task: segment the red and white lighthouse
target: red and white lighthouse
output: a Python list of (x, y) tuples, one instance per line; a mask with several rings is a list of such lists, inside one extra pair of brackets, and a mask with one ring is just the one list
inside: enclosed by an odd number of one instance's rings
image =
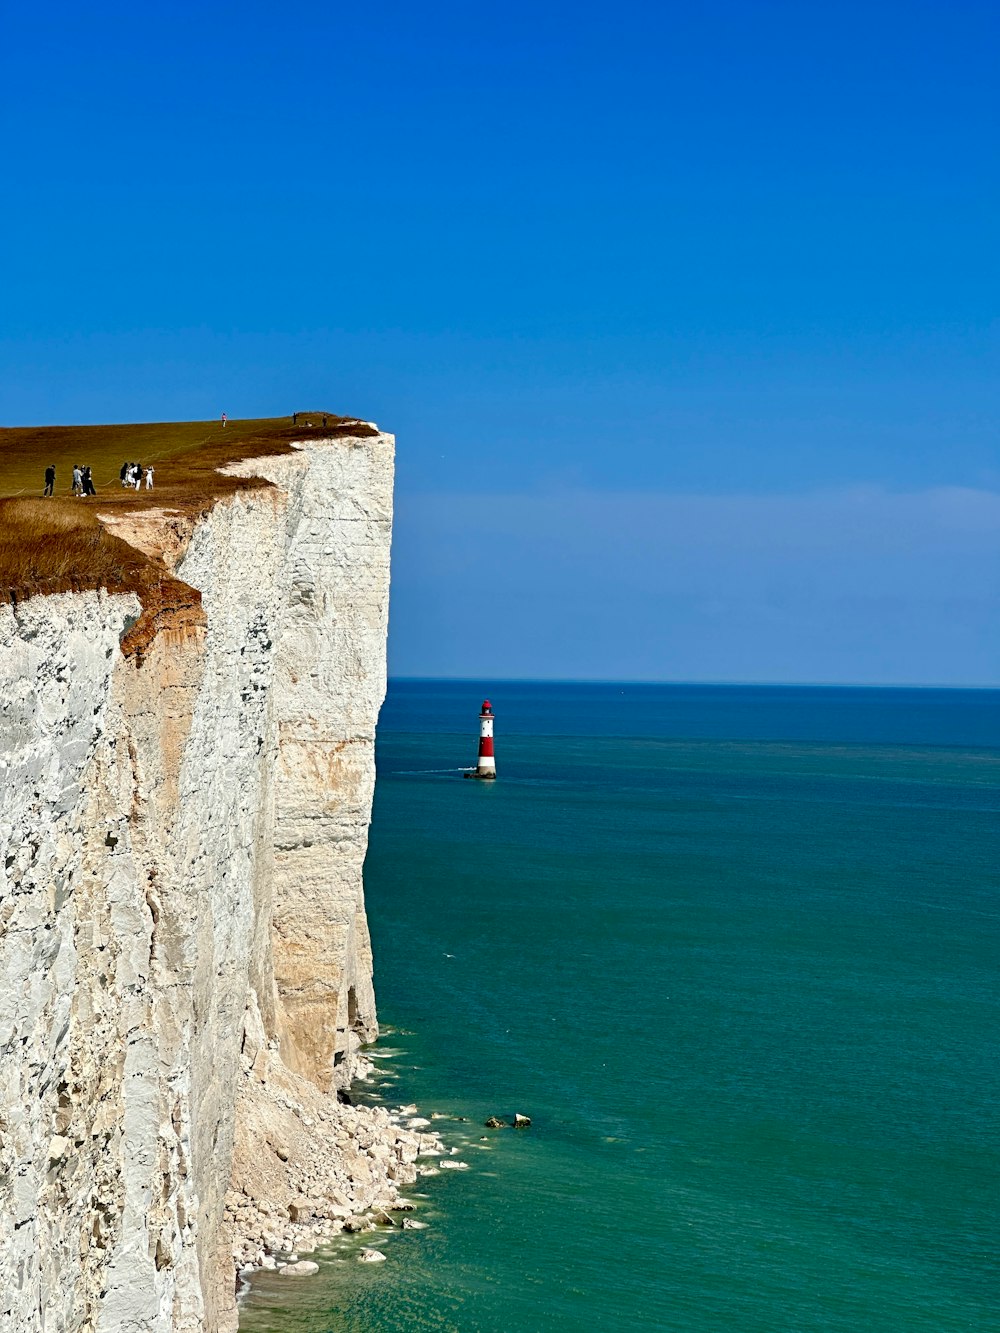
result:
[(467, 777), (482, 779), (496, 779), (493, 732), (494, 716), (489, 699), (483, 701), (480, 717), (480, 734), (477, 767), (466, 774)]

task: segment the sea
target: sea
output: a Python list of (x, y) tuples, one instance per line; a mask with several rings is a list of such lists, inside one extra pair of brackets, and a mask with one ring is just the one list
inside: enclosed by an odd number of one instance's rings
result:
[[(310, 1280), (259, 1274), (241, 1310), (242, 1333), (653, 1333), (943, 1333), (1000, 1330), (1000, 893), (1000, 691), (393, 680), (377, 732), (378, 781), (365, 875), (381, 1026), (374, 1081), (354, 1089), (359, 1101), (417, 1105), (467, 1168), (423, 1177), (406, 1193), (426, 1228), (339, 1239)], [(461, 770), (475, 762), (482, 698), (495, 708), (497, 782), (464, 781)], [(485, 1129), (486, 1118), (528, 1115), (530, 1128)], [(360, 1244), (377, 1245), (387, 1262), (357, 1263)]]

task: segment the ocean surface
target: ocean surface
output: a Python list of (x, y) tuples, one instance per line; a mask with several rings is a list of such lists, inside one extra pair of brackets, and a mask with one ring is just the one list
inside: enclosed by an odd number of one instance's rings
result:
[[(462, 1333), (720, 1332), (939, 1333), (1000, 1330), (1000, 893), (1000, 692), (393, 681), (379, 728), (377, 794), (365, 877), (383, 1037), (375, 1048), (381, 1073), (362, 1099), (417, 1104), (471, 1169), (441, 1173), (406, 1191), (429, 1228), (368, 1236), (389, 1262), (359, 1265), (354, 1237), (319, 1255), (320, 1276), (295, 1282), (268, 1274), (256, 1278), (240, 1324), (247, 1333), (305, 1333), (446, 1330)], [(497, 784), (463, 781), (459, 769), (474, 762), (483, 693), (496, 708)], [(519, 1111), (533, 1118), (530, 1130), (485, 1130), (483, 1119)]]

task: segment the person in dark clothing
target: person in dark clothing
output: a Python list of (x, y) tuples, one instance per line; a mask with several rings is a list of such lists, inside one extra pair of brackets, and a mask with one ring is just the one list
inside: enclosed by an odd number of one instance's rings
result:
[(88, 465), (82, 468), (83, 495), (97, 495), (93, 484), (91, 467)]
[(322, 424), (324, 428), (327, 426), (327, 417), (325, 414), (322, 419)]
[(293, 414), (293, 426), (298, 424), (297, 423), (297, 412)]
[(120, 480), (122, 488), (125, 488), (127, 484), (127, 480), (130, 469), (130, 464), (126, 462), (122, 464), (120, 471)]
[(45, 483), (44, 496), (53, 496), (55, 478), (56, 480), (56, 470), (53, 465), (49, 465), (45, 471)]

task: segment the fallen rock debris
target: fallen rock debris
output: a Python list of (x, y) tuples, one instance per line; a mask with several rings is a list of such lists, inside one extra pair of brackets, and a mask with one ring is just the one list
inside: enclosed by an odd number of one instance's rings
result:
[(282, 1265), (279, 1270), (282, 1277), (295, 1276), (310, 1276), (319, 1272), (319, 1265), (312, 1261), (302, 1260), (297, 1262)]
[[(422, 1230), (427, 1224), (400, 1216), (413, 1210), (413, 1203), (400, 1195), (400, 1188), (415, 1183), (420, 1175), (437, 1174), (437, 1168), (425, 1166), (419, 1159), (444, 1156), (446, 1149), (438, 1136), (425, 1130), (429, 1122), (416, 1114), (417, 1106), (404, 1106), (391, 1113), (387, 1108), (352, 1105), (318, 1089), (313, 1083), (289, 1071), (278, 1059), (264, 1072), (257, 1061), (246, 1061), (239, 1091), (238, 1140), (232, 1184), (226, 1199), (226, 1220), (236, 1267), (243, 1276), (259, 1268), (280, 1272), (283, 1277), (308, 1276), (320, 1270), (314, 1261), (299, 1258), (341, 1233), (362, 1233), (383, 1226)], [(373, 1249), (360, 1252), (365, 1262), (381, 1262), (386, 1256)], [(369, 1078), (374, 1066), (359, 1058), (359, 1077)], [(448, 1160), (451, 1169), (465, 1169), (465, 1164)]]

